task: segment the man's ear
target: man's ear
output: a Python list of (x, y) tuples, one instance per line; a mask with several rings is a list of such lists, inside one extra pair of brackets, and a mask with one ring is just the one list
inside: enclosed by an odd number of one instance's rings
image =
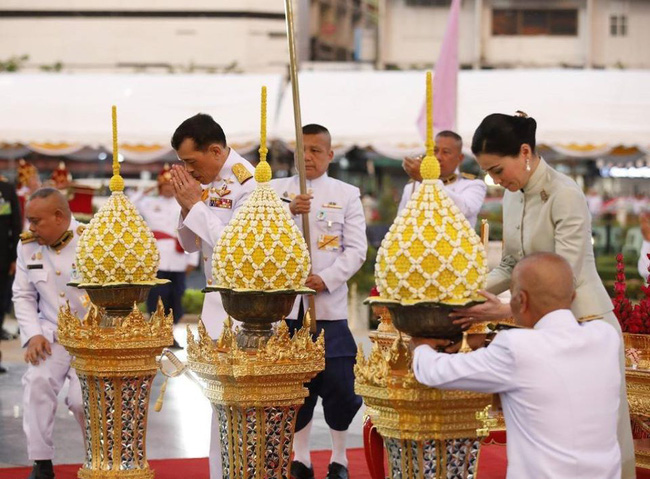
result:
[(529, 296), (527, 292), (523, 290), (522, 289), (519, 293), (520, 303), (520, 314), (523, 314), (529, 311), (530, 305), (530, 300)]
[(219, 157), (223, 151), (223, 146), (217, 143), (213, 143), (208, 147), (208, 151), (215, 157)]

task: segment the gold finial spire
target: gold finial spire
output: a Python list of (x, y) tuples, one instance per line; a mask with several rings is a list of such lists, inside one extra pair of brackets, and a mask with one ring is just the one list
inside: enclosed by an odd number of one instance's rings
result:
[(431, 71), (427, 71), (426, 76), (426, 155), (421, 164), (420, 171), (423, 180), (435, 180), (439, 178), (440, 174), (440, 168), (439, 163), (434, 154), (435, 143), (433, 133), (433, 103), (432, 99), (433, 95), (432, 88), (432, 76)]
[(270, 166), (267, 161), (266, 158), (268, 151), (266, 143), (267, 143), (267, 133), (266, 129), (267, 117), (267, 93), (266, 86), (263, 86), (261, 92), (261, 122), (260, 145), (259, 151), (260, 157), (260, 161), (255, 170), (255, 178), (258, 183), (262, 183), (270, 181), (272, 177), (272, 172)]
[(113, 147), (113, 176), (110, 181), (109, 187), (112, 192), (120, 192), (124, 190), (124, 181), (120, 174), (118, 147), (117, 124), (117, 113), (116, 106), (112, 105), (112, 125)]

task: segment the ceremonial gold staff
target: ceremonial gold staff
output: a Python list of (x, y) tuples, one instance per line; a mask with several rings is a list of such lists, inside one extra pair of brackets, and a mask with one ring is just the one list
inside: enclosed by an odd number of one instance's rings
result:
[[(306, 194), (306, 176), (303, 143), (302, 129), (297, 62), (294, 33), (294, 25), (292, 0), (285, 0), (285, 13), (286, 19), (289, 50), (290, 66), (290, 79), (292, 90), (293, 105), (296, 140), (295, 160), (299, 177), (300, 193), (302, 195)], [(309, 221), (309, 217), (308, 213), (302, 213), (303, 233), (306, 242), (310, 257), (312, 259)], [(314, 296), (311, 294), (308, 298), (312, 321), (311, 322), (311, 333), (317, 332), (316, 323), (317, 316), (316, 313)]]

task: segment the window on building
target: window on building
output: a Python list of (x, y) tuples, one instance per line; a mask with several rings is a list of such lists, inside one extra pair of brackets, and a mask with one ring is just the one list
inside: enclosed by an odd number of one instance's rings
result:
[(492, 31), (493, 35), (524, 35), (528, 36), (537, 35), (557, 35), (576, 36), (578, 32), (578, 12), (574, 9), (561, 9), (556, 10), (542, 9), (494, 9), (492, 17)]
[(610, 15), (610, 36), (627, 36), (627, 15)]

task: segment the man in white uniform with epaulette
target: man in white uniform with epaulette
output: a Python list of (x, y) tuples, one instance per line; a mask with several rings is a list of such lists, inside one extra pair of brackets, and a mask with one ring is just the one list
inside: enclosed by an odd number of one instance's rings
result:
[[(297, 415), (293, 448), (294, 460), (291, 465), (291, 479), (310, 479), (314, 478), (310, 455), (309, 439), (314, 408), (320, 395), (322, 399), (325, 420), (330, 428), (332, 451), (326, 479), (348, 479), (346, 447), (347, 430), (363, 401), (354, 391), (354, 371), (356, 345), (347, 323), (348, 309), (348, 293), (347, 282), (360, 268), (365, 260), (367, 251), (366, 224), (358, 188), (327, 176), (327, 169), (333, 157), (330, 133), (324, 126), (312, 124), (303, 127), (307, 194), (301, 195), (298, 176), (274, 180), (270, 183), (287, 205), (298, 226), (302, 231), (302, 214), (308, 213), (311, 241), (312, 269), (305, 286), (316, 290), (315, 304), (318, 334), (324, 330), (326, 359), (325, 369), (308, 384), (309, 394)], [(286, 321), (292, 333), (302, 325), (302, 316), (308, 308), (307, 296), (303, 296), (297, 300)]]
[[(213, 249), (227, 224), (255, 188), (254, 169), (250, 163), (228, 146), (223, 129), (207, 114), (197, 114), (183, 122), (174, 132), (171, 143), (184, 166), (174, 165), (171, 172), (175, 197), (181, 207), (181, 214), (178, 221), (178, 236), (180, 243), (186, 252), (200, 251), (208, 287), (213, 283), (212, 260)], [(216, 340), (221, 331), (226, 314), (218, 291), (205, 294), (201, 318), (211, 338)], [(210, 479), (222, 479), (221, 456), (218, 421), (213, 413), (209, 463), (210, 462)]]
[[(473, 175), (459, 172), (458, 168), (463, 159), (462, 146), (462, 138), (457, 134), (448, 130), (436, 134), (434, 152), (440, 163), (440, 178), (449, 197), (454, 201), (473, 227), (477, 224), (477, 218), (486, 196), (487, 186), (483, 180), (478, 179)], [(421, 159), (405, 158), (403, 167), (412, 180), (405, 185), (398, 209), (398, 213), (405, 207), (414, 192), (421, 183), (420, 167)]]
[[(182, 305), (182, 300), (186, 287), (186, 275), (198, 265), (199, 257), (199, 252), (186, 253), (178, 240), (177, 221), (181, 209), (174, 197), (170, 165), (165, 165), (157, 178), (158, 196), (151, 196), (147, 194), (150, 190), (140, 191), (131, 196), (131, 200), (153, 233), (160, 255), (160, 261), (157, 275), (158, 279), (166, 279), (170, 282), (152, 288), (147, 299), (147, 310), (152, 314), (156, 309), (160, 297), (167, 315), (172, 310), (174, 325), (178, 324), (184, 313)], [(174, 337), (172, 348), (181, 349), (180, 345)]]
[(24, 411), (23, 426), (27, 438), (28, 456), (34, 463), (29, 479), (49, 479), (54, 477), (52, 462), (54, 451), (52, 435), (58, 395), (68, 378), (69, 386), (66, 404), (83, 428), (83, 406), (79, 380), (71, 365), (71, 356), (57, 341), (58, 310), (68, 302), (76, 317), (84, 317), (90, 303), (84, 291), (67, 285), (76, 270), (74, 265), (76, 246), (84, 227), (73, 218), (66, 198), (55, 188), (42, 188), (32, 194), (26, 206), (26, 217), (29, 222), (29, 232), (23, 233), (17, 252), (16, 274), (13, 286), (13, 303), (28, 366), (22, 381), (24, 387), (23, 402)]

